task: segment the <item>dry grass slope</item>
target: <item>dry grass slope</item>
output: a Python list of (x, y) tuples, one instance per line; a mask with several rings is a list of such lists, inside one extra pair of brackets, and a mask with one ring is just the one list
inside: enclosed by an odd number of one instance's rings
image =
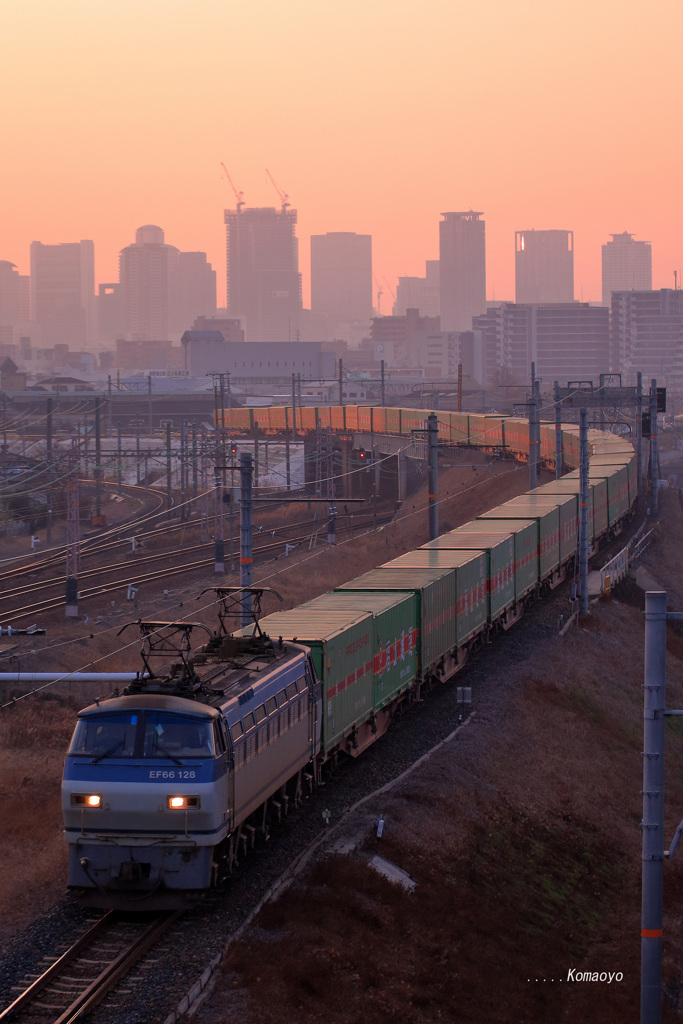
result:
[[(446, 1020), (491, 1022), (599, 1020), (606, 1024), (638, 1019), (640, 942), (640, 856), (643, 620), (627, 589), (610, 603), (596, 605), (588, 622), (562, 639), (548, 638), (484, 686), (475, 722), (376, 805), (366, 805), (348, 825), (349, 834), (365, 833), (364, 855), (380, 848), (372, 826), (381, 809), (386, 823), (380, 851), (419, 883), (412, 894), (378, 876), (361, 857), (322, 860), (276, 903), (266, 907), (247, 936), (229, 953), (217, 992), (199, 1017), (209, 1024), (229, 1024), (237, 1010), (243, 1024), (321, 1021), (348, 1024), (394, 1021), (409, 1024)], [(677, 938), (683, 903), (681, 860), (665, 865), (665, 1021), (675, 1021), (681, 993), (681, 954)], [(679, 541), (683, 519), (677, 494), (665, 495), (657, 543), (648, 557), (649, 569), (671, 588), (672, 605), (682, 607)], [(672, 836), (683, 812), (683, 723), (678, 719), (667, 722), (667, 841)], [(672, 632), (668, 644), (668, 705), (683, 707), (683, 641)], [(610, 984), (567, 982), (570, 970), (623, 972), (623, 982)]]

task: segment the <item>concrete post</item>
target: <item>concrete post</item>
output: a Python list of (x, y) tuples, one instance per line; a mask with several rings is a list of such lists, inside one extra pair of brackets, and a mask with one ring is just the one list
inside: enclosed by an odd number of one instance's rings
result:
[(436, 414), (430, 413), (427, 422), (429, 465), (429, 478), (428, 482), (429, 494), (429, 540), (435, 540), (438, 536), (438, 422)]
[(665, 704), (666, 592), (647, 592), (645, 599), (644, 733), (643, 747), (642, 874), (641, 943), (641, 1024), (661, 1024), (662, 944), (663, 831), (664, 805)]
[(640, 497), (643, 493), (643, 478), (642, 455), (642, 426), (643, 404), (642, 377), (642, 372), (638, 371), (637, 376), (636, 401), (636, 439), (637, 461), (637, 473), (638, 491)]
[(563, 454), (562, 431), (561, 422), (562, 424), (562, 411), (560, 397), (560, 389), (559, 382), (555, 380), (554, 385), (555, 415), (555, 437), (556, 459), (556, 479), (560, 479), (562, 475), (563, 463)]
[[(167, 447), (166, 454), (167, 497), (167, 509), (170, 513), (172, 506), (172, 467), (171, 444), (171, 421), (168, 419), (166, 426), (166, 443)], [(119, 443), (120, 441), (120, 425), (119, 427)]]
[(588, 615), (588, 440), (587, 411), (584, 407), (580, 412), (580, 540), (579, 545), (581, 602), (581, 615)]
[[(248, 453), (243, 452), (240, 456), (240, 473), (241, 491), (240, 514), (240, 586), (246, 588), (251, 587), (252, 581), (252, 477), (253, 469), (252, 456)], [(245, 595), (241, 601), (241, 626), (248, 626), (252, 620), (251, 595)]]
[(658, 498), (659, 483), (658, 466), (658, 430), (657, 421), (658, 417), (657, 408), (657, 382), (654, 378), (651, 380), (650, 403), (651, 432), (650, 445), (650, 466), (651, 500), (652, 514), (655, 519), (658, 515), (658, 507), (659, 503)]

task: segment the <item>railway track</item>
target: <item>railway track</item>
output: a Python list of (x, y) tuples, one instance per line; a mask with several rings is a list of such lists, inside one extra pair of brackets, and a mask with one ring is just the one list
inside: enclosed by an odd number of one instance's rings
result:
[(13, 1002), (0, 1013), (0, 1022), (11, 1021), (20, 1024), (69, 1024), (85, 1016), (107, 996), (173, 925), (184, 911), (178, 910), (154, 915), (127, 917), (116, 911), (110, 911), (101, 918), (67, 950), (57, 957), (44, 960), (45, 969), (37, 977), (26, 980)]
[[(134, 562), (129, 561), (79, 572), (79, 600), (85, 600), (127, 589), (131, 585), (136, 586), (165, 581), (172, 577), (194, 571), (198, 572), (213, 566), (215, 559), (213, 555), (193, 561), (184, 561), (178, 565), (169, 565), (170, 552), (165, 552), (144, 556)], [(0, 617), (5, 621), (16, 622), (64, 606), (64, 578), (60, 576), (47, 581), (29, 583), (0, 596)], [(354, 516), (354, 523), (342, 529), (355, 530), (366, 530), (370, 521), (380, 527), (392, 519), (391, 511), (374, 517), (372, 513)], [(275, 552), (282, 552), (283, 539), (254, 545), (253, 556), (255, 560), (270, 556)], [(18, 607), (11, 604), (27, 595), (50, 589), (59, 589), (59, 595)], [(114, 572), (125, 572), (125, 577), (85, 588), (81, 585), (85, 579), (95, 579)], [(309, 530), (304, 534), (289, 536), (287, 543), (294, 546), (315, 542), (316, 536)], [(187, 549), (176, 554), (189, 554), (213, 548), (212, 542), (207, 542)], [(148, 573), (140, 571), (146, 564), (159, 562), (161, 567)], [(318, 521), (317, 526), (322, 529), (322, 524)]]

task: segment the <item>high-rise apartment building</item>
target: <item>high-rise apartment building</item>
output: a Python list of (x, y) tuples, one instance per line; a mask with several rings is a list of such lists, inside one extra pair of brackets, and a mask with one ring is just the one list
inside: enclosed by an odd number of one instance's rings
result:
[(323, 235), (311, 235), (311, 312), (325, 316), (328, 339), (338, 338), (348, 341), (357, 341), (356, 334), (367, 335), (372, 314), (372, 236), (348, 232), (329, 232)]
[(574, 265), (573, 232), (562, 230), (530, 230), (515, 232), (515, 303), (566, 303), (574, 300)]
[(300, 326), (302, 285), (298, 265), (298, 241), (295, 234), (297, 212), (284, 205), (280, 211), (273, 208), (243, 208), (240, 202), (235, 210), (226, 210), (228, 313), (229, 317), (239, 317), (244, 321), (247, 342), (278, 341), (297, 341)]
[(94, 245), (90, 239), (78, 242), (48, 245), (35, 241), (30, 246), (31, 284), (31, 317), (38, 331), (40, 343), (46, 347), (64, 343), (72, 349), (88, 348), (96, 338), (94, 276)]
[(203, 252), (181, 252), (175, 247), (165, 243), (163, 230), (155, 225), (146, 225), (136, 230), (136, 242), (120, 251), (119, 260), (120, 295), (114, 294), (122, 312), (125, 336), (131, 340), (178, 340), (184, 331), (190, 327), (197, 315), (213, 316), (216, 310), (216, 275)]
[(599, 380), (599, 374), (610, 371), (610, 333), (608, 312), (604, 307), (578, 302), (550, 304), (528, 304), (502, 303), (474, 319), (475, 375), (486, 388), (508, 382), (524, 384), (530, 380), (531, 362), (535, 363), (537, 376), (551, 386), (556, 379), (564, 383), (570, 380)]
[(167, 340), (170, 335), (170, 325), (169, 310), (173, 269), (178, 253), (176, 248), (165, 243), (163, 230), (155, 225), (145, 225), (137, 229), (135, 243), (124, 248), (119, 255), (119, 276), (121, 288), (126, 337), (130, 340)]
[(484, 312), (486, 308), (485, 231), (485, 223), (481, 218), (483, 213), (471, 211), (465, 212), (449, 212), (441, 214), (444, 220), (439, 223), (440, 243), (440, 308), (442, 329), (449, 332), (471, 330), (473, 317)]
[(19, 275), (15, 265), (9, 261), (0, 260), (0, 343), (4, 345), (11, 345), (17, 343), (20, 336), (27, 331), (30, 317), (30, 279), (28, 275)]
[(407, 309), (418, 309), (422, 315), (432, 317), (440, 315), (439, 293), (440, 289), (440, 265), (438, 260), (429, 260), (425, 264), (426, 268), (425, 277), (402, 276), (398, 278), (398, 286), (393, 311), (394, 316), (402, 316), (406, 314)]
[(646, 292), (652, 290), (652, 251), (650, 242), (636, 240), (629, 232), (611, 235), (612, 241), (602, 245), (602, 304), (610, 307), (612, 300), (612, 293), (631, 290)]
[(611, 306), (612, 369), (622, 373), (624, 384), (635, 384), (637, 372), (641, 370), (645, 384), (654, 377), (663, 385), (678, 389), (683, 386), (683, 291), (670, 289), (642, 291), (631, 290), (612, 292)]

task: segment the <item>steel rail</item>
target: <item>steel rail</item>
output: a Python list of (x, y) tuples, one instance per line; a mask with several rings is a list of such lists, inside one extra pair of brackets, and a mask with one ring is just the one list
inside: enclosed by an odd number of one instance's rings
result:
[(0, 1012), (0, 1021), (10, 1020), (16, 1013), (33, 1001), (40, 992), (61, 974), (65, 967), (72, 963), (99, 935), (109, 927), (114, 915), (115, 911), (109, 911), (101, 918), (86, 932), (59, 958), (4, 1010)]

